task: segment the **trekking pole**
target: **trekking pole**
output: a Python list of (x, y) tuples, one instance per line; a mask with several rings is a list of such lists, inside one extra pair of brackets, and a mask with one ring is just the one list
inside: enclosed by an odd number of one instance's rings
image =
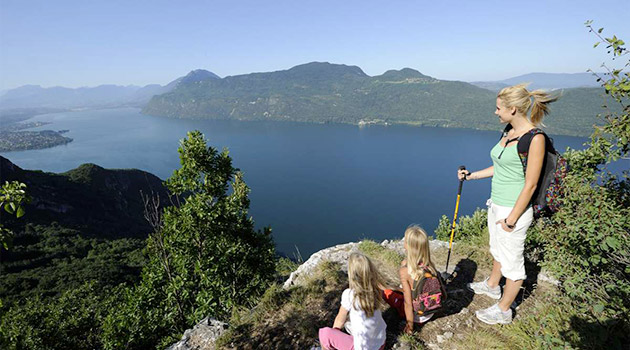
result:
[[(446, 266), (445, 271), (442, 276), (445, 281), (450, 278), (452, 274), (448, 274), (448, 267), (450, 259), (455, 230), (456, 226), (456, 222), (458, 211), (461, 194), (464, 179), (459, 180), (459, 184), (454, 215), (451, 229), (451, 233), (447, 258)], [(459, 170), (466, 170), (465, 166), (459, 166)]]

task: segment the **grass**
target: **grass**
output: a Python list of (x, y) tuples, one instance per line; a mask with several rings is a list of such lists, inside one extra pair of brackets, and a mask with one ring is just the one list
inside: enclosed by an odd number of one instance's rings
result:
[(422, 350), (426, 349), (425, 345), (424, 344), (419, 338), (417, 334), (410, 335), (402, 333), (398, 338), (398, 343), (406, 347), (407, 348), (417, 350)]
[(360, 242), (358, 247), (360, 251), (370, 258), (375, 259), (386, 265), (389, 268), (395, 268), (397, 269), (404, 258), (398, 253), (383, 246), (378, 243), (371, 240), (364, 240)]
[(317, 336), (318, 329), (332, 324), (338, 308), (341, 293), (347, 286), (347, 278), (341, 271), (339, 265), (331, 262), (322, 262), (315, 273), (307, 278), (304, 283), (286, 290), (279, 284), (272, 285), (262, 297), (257, 306), (253, 310), (242, 309), (234, 312), (230, 321), (230, 328), (217, 340), (216, 349), (289, 349), (310, 348)]

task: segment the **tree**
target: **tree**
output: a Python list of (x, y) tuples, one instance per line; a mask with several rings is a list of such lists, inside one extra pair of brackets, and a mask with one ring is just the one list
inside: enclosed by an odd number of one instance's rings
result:
[[(113, 341), (109, 346), (113, 348), (123, 346), (130, 348), (141, 348), (150, 345), (155, 346), (158, 342), (167, 343), (205, 317), (226, 318), (235, 305), (251, 305), (264, 291), (273, 277), (275, 269), (275, 252), (269, 229), (255, 230), (252, 218), (248, 216), (249, 201), (248, 197), (249, 189), (244, 182), (242, 174), (234, 168), (226, 149), (221, 152), (207, 146), (204, 136), (198, 131), (192, 131), (182, 141), (179, 149), (181, 168), (176, 170), (166, 183), (175, 204), (163, 210), (161, 217), (153, 219), (158, 229), (148, 238), (146, 250), (149, 260), (142, 273), (142, 282), (128, 298), (122, 315), (112, 315), (106, 327)], [(140, 309), (144, 315), (138, 315)]]

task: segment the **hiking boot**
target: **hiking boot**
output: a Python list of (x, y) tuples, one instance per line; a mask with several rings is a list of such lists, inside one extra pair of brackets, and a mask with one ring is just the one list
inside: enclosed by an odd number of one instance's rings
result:
[(502, 311), (497, 303), (485, 309), (479, 310), (475, 313), (477, 318), (481, 321), (487, 324), (508, 324), (512, 322), (512, 310)]
[(493, 288), (489, 287), (487, 283), (488, 278), (481, 282), (469, 283), (466, 285), (468, 289), (476, 294), (482, 294), (487, 296), (493, 299), (497, 300), (501, 298), (501, 287), (497, 286)]

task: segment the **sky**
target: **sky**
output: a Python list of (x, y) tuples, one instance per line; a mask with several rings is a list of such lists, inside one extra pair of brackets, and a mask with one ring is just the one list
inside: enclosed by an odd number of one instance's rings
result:
[(427, 75), (446, 80), (485, 81), (500, 80), (532, 72), (575, 73), (598, 68), (608, 57), (602, 48), (592, 49), (597, 38), (584, 27), (585, 20), (593, 20), (596, 28), (605, 27), (603, 34), (614, 34), (630, 43), (630, 0), (512, 1), (440, 1), (410, 0), (368, 1), (340, 0), (194, 1), (94, 0), (66, 1), (0, 0), (0, 91), (28, 84), (73, 87), (107, 84), (128, 85), (166, 84), (194, 69), (206, 69), (222, 77), (257, 72), (284, 70), (303, 63), (319, 61), (359, 66), (369, 76), (379, 75), (390, 69), (413, 68)]

